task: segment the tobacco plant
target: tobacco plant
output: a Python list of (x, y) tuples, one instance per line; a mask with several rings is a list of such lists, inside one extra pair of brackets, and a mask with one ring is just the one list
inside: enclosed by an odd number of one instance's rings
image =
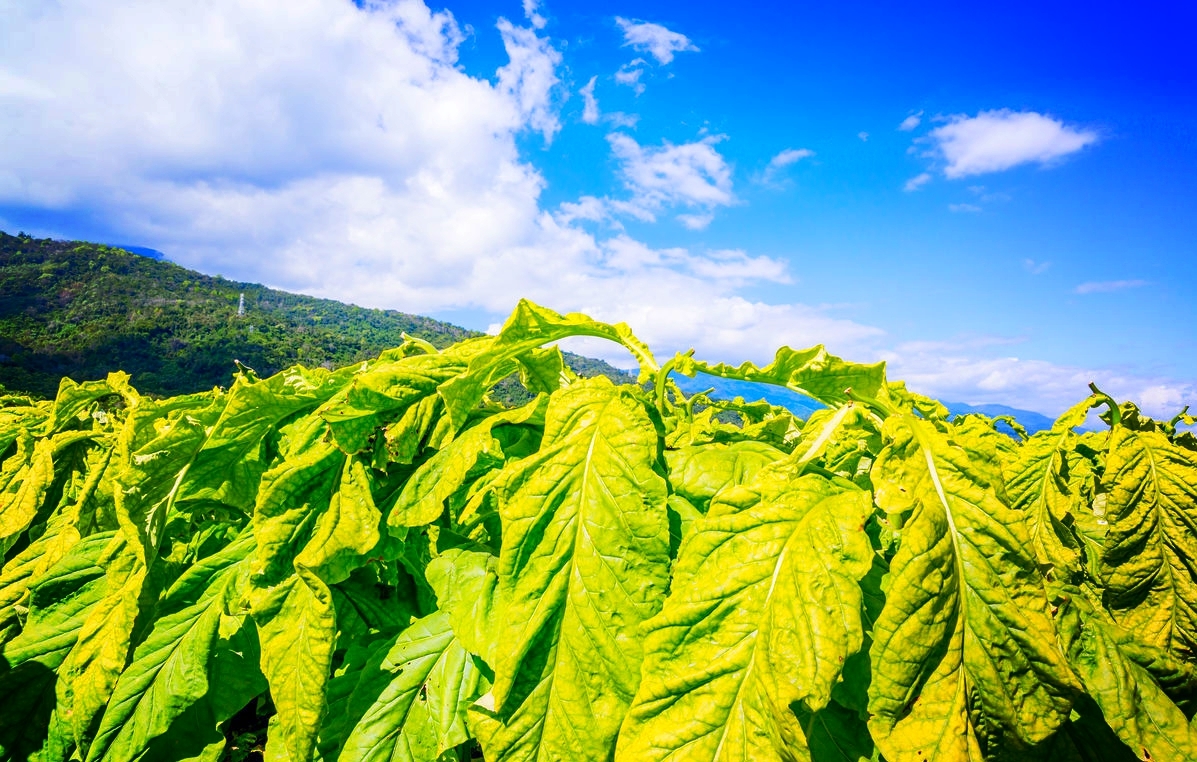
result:
[[(497, 335), (466, 340), (441, 352), (415, 338), (367, 363), (334, 371), (297, 367), (265, 379), (242, 367), (229, 389), (165, 399), (140, 397), (122, 373), (79, 385), (66, 379), (52, 403), (11, 396), (0, 399), (0, 758), (14, 760), (423, 760), (890, 760), (1194, 760), (1197, 752), (1197, 440), (1183, 430), (1190, 417), (1158, 422), (1096, 390), (1046, 431), (1029, 436), (1013, 421), (958, 415), (886, 378), (883, 366), (848, 363), (819, 348), (780, 351), (768, 367), (711, 365), (685, 354), (660, 366), (628, 329), (523, 303)], [(700, 373), (786, 386), (826, 405), (805, 420), (766, 403), (683, 395), (670, 375)], [(640, 365), (638, 384), (577, 378), (553, 343), (572, 336), (602, 337), (625, 345)], [(492, 400), (491, 387), (514, 373), (536, 398), (514, 409)], [(1081, 427), (1095, 407), (1103, 414), (1098, 432)]]

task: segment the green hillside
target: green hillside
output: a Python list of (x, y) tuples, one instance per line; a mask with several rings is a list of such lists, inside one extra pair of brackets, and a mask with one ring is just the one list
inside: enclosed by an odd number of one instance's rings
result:
[[(335, 367), (366, 359), (401, 343), (404, 332), (443, 347), (476, 333), (454, 325), (397, 311), (368, 309), (200, 274), (179, 266), (103, 245), (0, 234), (0, 384), (10, 390), (52, 398), (63, 375), (79, 381), (100, 379), (113, 369), (129, 371), (138, 390), (168, 396), (227, 385), (238, 361), (265, 376), (294, 364)], [(570, 365), (583, 375), (605, 374), (619, 379), (621, 372), (601, 362), (570, 355)], [(244, 314), (239, 314), (240, 296), (244, 295)]]

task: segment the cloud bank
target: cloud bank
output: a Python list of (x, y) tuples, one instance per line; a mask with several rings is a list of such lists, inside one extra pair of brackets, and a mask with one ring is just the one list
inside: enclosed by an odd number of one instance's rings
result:
[[(560, 132), (562, 54), (542, 31), (547, 23), (539, 2), (524, 3), (527, 24), (501, 19), (494, 30), (509, 58), (490, 78), (469, 75), (458, 66), (458, 47), (466, 37), (450, 11), (433, 11), (417, 0), (376, 0), (361, 7), (342, 0), (294, 0), (284, 7), (246, 0), (221, 0), (170, 6), (137, 0), (65, 0), (53, 3), (9, 2), (0, 39), (0, 206), (100, 220), (115, 240), (134, 241), (161, 250), (183, 266), (309, 294), (426, 314), (470, 309), (499, 319), (522, 297), (607, 320), (625, 320), (662, 355), (693, 346), (708, 360), (767, 362), (777, 346), (827, 343), (833, 351), (862, 361), (885, 357), (920, 390), (973, 402), (969, 389), (1050, 411), (1083, 395), (1085, 371), (1006, 357), (978, 363), (968, 349), (946, 354), (890, 346), (885, 331), (798, 301), (801, 283), (783, 260), (736, 250), (651, 246), (622, 230), (619, 220), (672, 220), (700, 230), (722, 210), (741, 202), (718, 135), (675, 144), (614, 131), (607, 139), (623, 198), (586, 196), (548, 210), (541, 201), (546, 179), (520, 150), (519, 140), (552, 141)], [(969, 119), (941, 126), (945, 154), (960, 173), (1030, 155), (1039, 162), (1088, 137), (1062, 126), (1032, 152), (966, 149)], [(628, 41), (663, 63), (693, 43), (658, 26), (629, 21)], [(1124, 378), (1127, 394), (1163, 403), (1192, 392), (1164, 380)], [(755, 287), (792, 285), (793, 301), (772, 304), (751, 296)], [(781, 169), (804, 157), (796, 150), (776, 155), (771, 165)], [(615, 360), (608, 347), (592, 351)]]

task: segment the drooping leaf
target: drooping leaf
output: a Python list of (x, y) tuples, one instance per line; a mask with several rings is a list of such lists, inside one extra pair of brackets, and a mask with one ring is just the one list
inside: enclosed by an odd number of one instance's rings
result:
[(1109, 525), (1101, 558), (1101, 577), (1106, 589), (1107, 605), (1120, 625), (1135, 632), (1145, 642), (1161, 648), (1173, 649), (1189, 658), (1197, 658), (1197, 500), (1197, 453), (1175, 445), (1160, 431), (1137, 431), (1122, 425), (1114, 426), (1105, 463), (1106, 519)]
[(599, 322), (579, 313), (560, 314), (522, 299), (495, 338), (480, 352), (470, 359), (467, 371), (442, 384), (438, 390), (445, 403), (447, 413), (454, 429), (460, 429), (487, 389), (517, 369), (516, 359), (543, 345), (569, 337), (586, 336), (605, 338), (624, 345), (640, 363), (642, 381), (660, 370), (648, 348), (622, 323), (611, 325)]
[(612, 752), (618, 727), (639, 683), (641, 654), (640, 624), (659, 609), (668, 580), (669, 542), (664, 479), (653, 469), (658, 457), (658, 435), (641, 395), (599, 377), (573, 384), (550, 398), (541, 452), (509, 465), (499, 489), (503, 534), (498, 570), (499, 588), (493, 614), (493, 705), (478, 707), (472, 714), (473, 727), (490, 759), (525, 760), (549, 758), (606, 759)]
[(543, 425), (547, 397), (541, 397), (531, 403), (513, 410), (491, 415), (460, 434), (419, 467), (405, 485), (387, 521), (393, 526), (419, 526), (430, 523), (438, 518), (444, 509), (444, 501), (469, 481), (502, 464), (504, 454), (501, 442), (494, 437), (495, 426), (529, 423)]
[(345, 741), (340, 759), (367, 762), (419, 762), (438, 759), (442, 753), (466, 741), (469, 737), (465, 725), (465, 709), (483, 688), (482, 676), (470, 656), (454, 636), (447, 612), (437, 612), (416, 622), (401, 634), (379, 668), (390, 676), (390, 681), (362, 716)]
[(674, 450), (665, 450), (665, 456), (670, 482), (674, 492), (680, 495), (701, 511), (705, 510), (711, 499), (722, 489), (748, 482), (761, 468), (786, 456), (785, 452), (767, 444), (751, 441), (725, 443), (715, 443), (687, 446)]
[(0, 759), (23, 759), (37, 751), (47, 741), (52, 727), (63, 719), (56, 715), (56, 673), (74, 645), (89, 612), (105, 596), (106, 578), (99, 561), (112, 538), (112, 532), (88, 537), (73, 552), (47, 571), (32, 585), (28, 614), (23, 632), (5, 645), (0, 655), (0, 695), (3, 709), (0, 713)]
[(493, 663), (492, 633), (496, 625), (493, 611), (498, 584), (498, 559), (486, 553), (456, 549), (450, 549), (431, 561), (426, 570), (428, 580), (436, 593), (440, 609), (446, 612), (456, 637), (468, 651), (479, 656), (488, 664)]
[(326, 687), (329, 679), (336, 636), (335, 610), (327, 586), (317, 578), (305, 572), (255, 596), (253, 616), (258, 628), (261, 650), (261, 669), (267, 680), (277, 711), (268, 735), (267, 757), (305, 762), (312, 758), (326, 703)]
[(715, 499), (707, 516), (696, 521), (681, 550), (672, 591), (661, 613), (646, 624), (643, 681), (621, 731), (617, 756), (618, 760), (777, 760), (810, 758), (805, 732), (789, 706), (799, 702), (815, 713), (826, 707), (845, 660), (862, 646), (863, 631), (860, 617), (862, 598), (858, 583), (870, 567), (873, 553), (863, 527), (871, 506), (867, 493), (850, 484), (811, 474), (796, 477), (801, 466), (790, 464), (768, 467), (748, 486), (724, 491)]
[(675, 369), (680, 373), (692, 377), (698, 372), (720, 377), (780, 385), (805, 394), (829, 405), (840, 405), (853, 399), (876, 400), (885, 396), (885, 366), (883, 362), (870, 365), (851, 363), (828, 353), (822, 345), (803, 350), (794, 350), (788, 347), (779, 348), (772, 364), (763, 367), (747, 362), (735, 367), (720, 363), (715, 365), (695, 360), (690, 355), (679, 355), (675, 360)]
[(983, 748), (1032, 745), (1049, 737), (1067, 719), (1076, 682), (1058, 643), (1041, 577), (1019, 514), (1005, 506), (968, 452), (932, 423), (907, 413), (889, 417), (884, 429), (888, 444), (872, 470), (877, 503), (894, 518), (904, 519), (898, 551), (892, 562), (886, 603), (873, 631), (869, 729), (882, 753), (891, 762), (928, 759), (981, 759)]
[(209, 661), (219, 634), (219, 628), (244, 560), (253, 548), (253, 537), (248, 534), (221, 552), (193, 567), (168, 591), (161, 607), (161, 615), (146, 639), (135, 650), (130, 664), (120, 675), (87, 754), (87, 761), (125, 762), (139, 758), (152, 741), (167, 732), (178, 718), (207, 695)]
[(1103, 614), (1093, 610), (1082, 601), (1077, 601), (1077, 605), (1069, 610), (1063, 630), (1072, 641), (1070, 657), (1088, 694), (1095, 700), (1108, 724), (1139, 760), (1159, 762), (1178, 762), (1197, 759), (1197, 734), (1190, 726), (1187, 717), (1166, 695), (1147, 670), (1128, 656), (1125, 644), (1132, 639), (1124, 630), (1103, 620)]

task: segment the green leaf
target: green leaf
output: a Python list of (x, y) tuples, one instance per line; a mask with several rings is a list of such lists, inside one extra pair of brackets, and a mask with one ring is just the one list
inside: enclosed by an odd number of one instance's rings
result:
[(413, 527), (431, 523), (441, 516), (444, 509), (444, 501), (468, 482), (503, 463), (504, 455), (502, 443), (494, 436), (495, 426), (517, 424), (543, 425), (547, 397), (538, 397), (535, 401), (519, 408), (489, 416), (460, 434), (420, 466), (406, 483), (388, 519), (390, 525), (396, 527)]
[(116, 469), (114, 477), (117, 487), (114, 494), (117, 516), (132, 548), (146, 567), (152, 566), (164, 539), (163, 533), (191, 466), (223, 410), (226, 398), (215, 393), (173, 399), (160, 403), (143, 402), (130, 414), (118, 439), (115, 461)]
[(704, 760), (809, 759), (806, 734), (789, 705), (799, 703), (816, 712), (826, 707), (845, 660), (862, 647), (862, 595), (858, 582), (870, 569), (873, 553), (863, 526), (871, 508), (868, 493), (849, 483), (811, 474), (798, 476), (801, 467), (793, 463), (768, 467), (748, 486), (726, 490), (715, 499), (707, 516), (696, 520), (681, 549), (672, 591), (662, 612), (646, 624), (643, 681), (621, 731), (617, 760)]
[(1070, 632), (1072, 643), (1070, 655), (1085, 689), (1101, 709), (1107, 723), (1139, 760), (1159, 762), (1183, 762), (1197, 758), (1197, 736), (1184, 713), (1172, 702), (1148, 672), (1128, 656), (1125, 644), (1130, 640), (1127, 633), (1103, 621), (1103, 616), (1079, 602), (1079, 610), (1070, 610), (1063, 629)]
[(491, 634), (496, 625), (493, 612), (498, 584), (498, 559), (487, 553), (455, 549), (450, 549), (431, 561), (425, 571), (428, 581), (435, 591), (440, 609), (446, 612), (456, 637), (468, 651), (479, 656), (488, 664), (493, 663), (493, 639)]
[(1136, 633), (1142, 641), (1158, 647), (1173, 649), (1191, 659), (1197, 657), (1197, 581), (1193, 565), (1197, 555), (1197, 453), (1172, 444), (1164, 434), (1157, 431), (1136, 431), (1124, 426), (1113, 427), (1102, 481), (1107, 494), (1106, 515), (1109, 525), (1101, 558), (1101, 577), (1106, 589), (1106, 604), (1120, 625)]
[(1073, 511), (1087, 509), (1085, 496), (1078, 493), (1070, 475), (1069, 465), (1076, 438), (1069, 428), (1036, 434), (1025, 442), (1015, 463), (1010, 466), (1006, 485), (1011, 507), (1025, 513), (1025, 520), (1036, 558), (1041, 565), (1056, 567), (1056, 577), (1066, 580), (1080, 574), (1083, 569), (1080, 542), (1072, 531)]
[(334, 374), (318, 368), (313, 370), (296, 367), (263, 380), (243, 374), (238, 376), (229, 391), (226, 404), (190, 468), (187, 481), (181, 486), (180, 499), (219, 501), (246, 510), (252, 508), (260, 479), (269, 465), (262, 451), (263, 440), (284, 420), (310, 411), (330, 398), (353, 377), (344, 372)]
[(479, 707), (472, 721), (489, 759), (497, 760), (553, 758), (605, 759), (610, 756), (621, 720), (639, 682), (641, 655), (640, 624), (659, 609), (668, 581), (670, 559), (665, 480), (653, 469), (658, 459), (658, 435), (641, 394), (600, 377), (574, 383), (550, 399), (542, 448), (537, 454), (508, 465), (499, 488), (503, 533), (498, 572), (499, 588), (493, 616), (493, 666), (495, 673), (492, 708)]
[[(51, 730), (61, 719), (55, 712), (56, 673), (75, 644), (89, 612), (105, 596), (106, 578), (99, 559), (114, 535), (105, 532), (85, 539), (73, 552), (51, 568), (32, 585), (28, 613), (24, 629), (17, 637), (4, 645), (0, 660), (0, 696), (4, 697), (0, 721), (0, 759), (24, 759), (48, 742)], [(60, 741), (63, 733), (53, 733)]]
[(105, 567), (107, 595), (89, 610), (75, 644), (59, 672), (62, 679), (59, 689), (58, 712), (70, 726), (78, 744), (84, 745), (90, 736), (93, 723), (108, 701), (120, 674), (126, 665), (132, 645), (132, 636), (139, 616), (154, 592), (147, 584), (147, 572), (139, 552), (131, 547), (126, 535), (122, 532), (110, 540), (99, 563)]
[(365, 557), (380, 541), (379, 527), (381, 516), (373, 501), (370, 476), (362, 462), (355, 456), (346, 461), (342, 470), (339, 487), (330, 500), (327, 510), (320, 514), (312, 537), (295, 558), (295, 567), (309, 569), (327, 584), (337, 584), (347, 579), (352, 571), (366, 562)]
[[(4, 491), (0, 493), (0, 549), (5, 549), (11, 545), (11, 539), (25, 531), (38, 515), (56, 477), (55, 458), (65, 450), (94, 436), (91, 432), (76, 432), (72, 431), (37, 440), (28, 458), (19, 470), (6, 476), (7, 482)], [(10, 470), (7, 462), (4, 470)]]
[[(255, 587), (268, 587), (287, 579), (295, 573), (295, 559), (312, 538), (317, 522), (330, 506), (337, 486), (344, 477), (346, 457), (336, 446), (324, 439), (326, 428), (322, 420), (314, 417), (296, 422), (282, 460), (264, 474), (257, 497), (253, 521), (253, 530), (258, 543), (252, 566), (252, 582)], [(335, 528), (337, 521), (327, 527)]]
[(698, 372), (720, 377), (780, 385), (802, 393), (832, 406), (840, 405), (853, 399), (880, 400), (885, 396), (885, 366), (883, 362), (870, 365), (851, 363), (828, 353), (821, 344), (808, 349), (798, 351), (784, 346), (777, 351), (774, 362), (762, 368), (747, 361), (736, 368), (722, 363), (715, 365), (695, 360), (688, 355), (677, 355), (674, 368), (681, 374), (692, 377)]
[(721, 490), (727, 487), (747, 483), (764, 466), (786, 457), (786, 453), (770, 445), (754, 441), (731, 442), (684, 446), (675, 450), (665, 450), (665, 458), (673, 491), (686, 499), (701, 511), (705, 511), (711, 499)]
[(416, 622), (399, 637), (381, 665), (381, 670), (391, 675), (390, 682), (364, 714), (346, 739), (340, 759), (365, 762), (418, 762), (437, 759), (443, 753), (469, 739), (464, 720), (466, 706), (483, 690), (482, 676), (469, 655), (454, 636), (446, 612), (437, 612)]
[(1041, 577), (1019, 514), (1009, 509), (997, 497), (984, 468), (978, 468), (969, 453), (934, 424), (906, 413), (888, 418), (883, 429), (888, 443), (872, 470), (877, 502), (895, 522), (904, 519), (899, 549), (892, 561), (886, 603), (873, 630), (869, 728), (884, 757), (892, 762), (931, 759), (980, 759), (983, 746), (1030, 746), (1049, 737), (1069, 716), (1072, 693), (1078, 686), (1060, 648)]
[(289, 759), (293, 762), (306, 762), (312, 758), (326, 703), (326, 686), (330, 676), (333, 651), (336, 638), (335, 614), (330, 593), (324, 583), (305, 572), (255, 597), (253, 615), (258, 627), (261, 649), (261, 666), (278, 712), (270, 726), (267, 758)]
[(252, 535), (247, 535), (214, 556), (192, 567), (167, 593), (154, 626), (146, 639), (135, 649), (132, 661), (119, 677), (86, 757), (88, 761), (124, 762), (140, 758), (153, 740), (167, 732), (174, 721), (207, 695), (209, 662), (217, 640), (220, 626), (240, 570), (240, 563), (248, 556), (254, 545)]
[(642, 382), (656, 373), (659, 369), (649, 349), (632, 334), (626, 324), (610, 325), (596, 321), (579, 313), (560, 314), (522, 299), (498, 334), (486, 348), (470, 359), (468, 369), (440, 386), (438, 392), (445, 402), (447, 413), (455, 431), (464, 426), (470, 413), (482, 399), (487, 389), (517, 369), (517, 359), (548, 343), (575, 336), (589, 336), (608, 339), (623, 345), (635, 356), (640, 364)]
[[(318, 415), (326, 421), (334, 441), (345, 453), (356, 454), (370, 447), (379, 429), (403, 418), (404, 414), (436, 394), (439, 385), (464, 371), (467, 360), (459, 355), (459, 348), (457, 352), (415, 355), (394, 361), (369, 364), (354, 376), (350, 384), (318, 409)], [(405, 428), (410, 428), (413, 419)]]

